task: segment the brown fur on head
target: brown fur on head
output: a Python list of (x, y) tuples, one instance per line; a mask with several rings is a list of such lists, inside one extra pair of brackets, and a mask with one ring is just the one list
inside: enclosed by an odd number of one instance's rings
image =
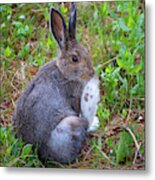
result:
[(94, 76), (94, 70), (92, 64), (91, 59), (88, 52), (86, 48), (76, 41), (76, 8), (75, 3), (72, 3), (71, 16), (70, 14), (68, 29), (63, 18), (60, 12), (53, 8), (51, 8), (50, 15), (50, 26), (52, 33), (58, 44), (60, 48), (61, 52), (60, 57), (57, 62), (57, 65), (59, 69), (65, 78), (69, 80), (73, 80), (86, 81), (90, 79), (90, 78)]

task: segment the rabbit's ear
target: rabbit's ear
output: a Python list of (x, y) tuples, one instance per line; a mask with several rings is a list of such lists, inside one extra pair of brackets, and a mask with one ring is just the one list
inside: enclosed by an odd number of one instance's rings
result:
[(76, 31), (76, 6), (75, 2), (72, 2), (71, 12), (69, 20), (69, 35), (71, 39), (75, 39)]
[(51, 8), (50, 13), (50, 20), (49, 25), (50, 23), (50, 29), (54, 37), (58, 43), (61, 49), (65, 46), (66, 38), (67, 33), (66, 35), (67, 30), (66, 25), (64, 19), (61, 14), (60, 12), (53, 8)]

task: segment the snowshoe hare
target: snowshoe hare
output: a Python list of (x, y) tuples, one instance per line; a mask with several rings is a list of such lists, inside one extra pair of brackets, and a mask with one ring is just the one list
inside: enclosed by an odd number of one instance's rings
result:
[(16, 106), (13, 117), (14, 123), (14, 128), (17, 134), (17, 137), (22, 137), (24, 141), (38, 147), (39, 158), (43, 161), (47, 159), (56, 161), (62, 163), (68, 163), (75, 160), (82, 146), (83, 141), (89, 131), (95, 130), (95, 126), (99, 123), (98, 118), (95, 116), (99, 99), (99, 95), (98, 80), (95, 75), (90, 56), (86, 48), (77, 42), (76, 37), (76, 7), (75, 3), (72, 3), (71, 12), (68, 27), (67, 27), (63, 17), (59, 11), (53, 8), (50, 11), (50, 29), (60, 48), (60, 53), (59, 57), (43, 66), (31, 82), (18, 100)]

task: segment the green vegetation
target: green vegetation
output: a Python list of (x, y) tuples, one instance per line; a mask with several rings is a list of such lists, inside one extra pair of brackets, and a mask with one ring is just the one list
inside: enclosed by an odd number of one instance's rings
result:
[(18, 167), (22, 166), (31, 167), (55, 167), (78, 168), (93, 168), (116, 169), (144, 169), (145, 164), (144, 159), (145, 152), (144, 143), (144, 74), (144, 3), (140, 1), (129, 1), (125, 2), (89, 2), (77, 3), (77, 39), (87, 46), (93, 59), (93, 63), (100, 80), (101, 99), (97, 113), (100, 120), (100, 127), (97, 132), (90, 135), (84, 144), (84, 146), (75, 163), (67, 165), (62, 165), (55, 162), (48, 162), (44, 165), (38, 160), (37, 149), (33, 150), (31, 145), (24, 145), (21, 139), (17, 139), (11, 129), (13, 108), (17, 99), (29, 80), (33, 78), (40, 66), (51, 60), (56, 56), (58, 46), (49, 31), (48, 22), (49, 15), (48, 13), (51, 6), (53, 6), (61, 11), (67, 21), (70, 11), (70, 3), (63, 4), (57, 3), (27, 4), (14, 4), (0, 5), (0, 11), (1, 15), (0, 24), (0, 57), (1, 77), (0, 102), (1, 118), (0, 122), (1, 126), (0, 131), (0, 166), (14, 166)]

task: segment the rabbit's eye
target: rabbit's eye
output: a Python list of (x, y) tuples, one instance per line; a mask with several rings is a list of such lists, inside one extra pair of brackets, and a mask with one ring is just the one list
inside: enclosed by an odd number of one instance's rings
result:
[(79, 58), (75, 55), (72, 56), (72, 61), (74, 62), (78, 62), (79, 60)]

